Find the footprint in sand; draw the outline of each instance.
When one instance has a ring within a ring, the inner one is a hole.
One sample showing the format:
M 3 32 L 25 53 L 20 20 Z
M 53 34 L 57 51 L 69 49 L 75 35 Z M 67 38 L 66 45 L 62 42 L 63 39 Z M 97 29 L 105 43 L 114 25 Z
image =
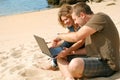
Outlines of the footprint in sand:
M 0 63 L 1 63 L 5 61 L 9 58 L 8 55 L 9 53 L 4 51 L 2 52 L 0 52 Z
M 11 56 L 15 58 L 18 58 L 22 56 L 21 53 L 22 55 L 22 50 L 20 49 L 12 49 L 11 52 Z
M 13 67 L 9 70 L 10 72 L 11 73 L 12 73 L 19 70 L 24 68 L 26 66 L 23 64 L 19 64 L 21 65 L 15 65 L 17 66 Z
M 31 77 L 35 76 L 39 73 L 38 70 L 32 68 L 29 68 L 21 70 L 18 74 L 24 77 Z
M 24 45 L 20 45 L 16 48 L 13 48 L 10 50 L 11 54 L 12 57 L 17 58 L 21 57 L 24 50 L 25 51 L 26 50 Z
M 8 63 L 7 62 L 3 62 L 2 64 L 1 62 L 1 67 L 5 67 Z
M 0 57 L 0 63 L 4 62 L 3 61 Z

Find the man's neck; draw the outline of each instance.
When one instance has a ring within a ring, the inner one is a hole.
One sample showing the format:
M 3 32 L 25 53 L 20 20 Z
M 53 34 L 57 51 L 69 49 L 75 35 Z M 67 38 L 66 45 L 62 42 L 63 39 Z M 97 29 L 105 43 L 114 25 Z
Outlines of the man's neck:
M 90 18 L 91 20 L 91 17 L 95 14 L 90 14 L 92 15 L 87 15 L 86 20 L 87 22 Z

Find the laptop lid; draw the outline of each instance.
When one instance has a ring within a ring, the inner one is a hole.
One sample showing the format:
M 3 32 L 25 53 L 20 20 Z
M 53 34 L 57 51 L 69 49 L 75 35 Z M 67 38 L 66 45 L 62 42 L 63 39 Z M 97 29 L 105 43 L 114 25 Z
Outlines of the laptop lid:
M 42 52 L 43 53 L 51 57 L 52 56 L 46 43 L 44 39 L 44 38 L 34 35 L 35 40 L 37 41 L 38 45 Z

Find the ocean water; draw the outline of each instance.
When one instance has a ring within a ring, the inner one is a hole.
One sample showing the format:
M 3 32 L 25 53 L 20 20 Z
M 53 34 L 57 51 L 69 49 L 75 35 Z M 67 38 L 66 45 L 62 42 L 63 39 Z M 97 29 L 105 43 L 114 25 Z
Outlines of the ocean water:
M 47 8 L 48 6 L 47 0 L 0 0 L 0 16 L 10 15 L 23 13 L 28 12 L 30 12 L 42 10 Z

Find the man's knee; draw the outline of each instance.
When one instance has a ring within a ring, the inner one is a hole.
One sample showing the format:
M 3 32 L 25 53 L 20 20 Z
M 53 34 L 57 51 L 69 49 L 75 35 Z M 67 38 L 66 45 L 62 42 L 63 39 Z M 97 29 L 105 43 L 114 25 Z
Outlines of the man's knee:
M 74 70 L 81 69 L 83 66 L 84 68 L 84 63 L 83 59 L 79 58 L 74 58 L 74 60 L 73 58 L 69 64 L 69 68 Z
M 73 58 L 69 64 L 69 67 L 68 65 L 69 70 L 74 77 L 81 77 L 84 69 L 84 63 L 83 59 L 79 58 L 74 58 L 74 60 Z

